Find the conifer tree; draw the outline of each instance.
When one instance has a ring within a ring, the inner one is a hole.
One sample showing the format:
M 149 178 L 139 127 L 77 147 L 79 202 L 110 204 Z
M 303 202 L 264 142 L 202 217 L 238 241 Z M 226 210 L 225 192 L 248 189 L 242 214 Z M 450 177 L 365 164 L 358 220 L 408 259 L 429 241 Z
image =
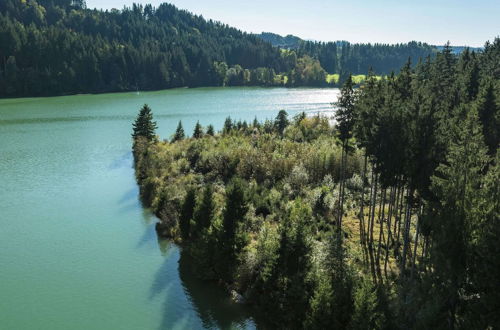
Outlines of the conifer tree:
M 223 134 L 228 134 L 232 131 L 234 124 L 233 126 L 233 121 L 232 121 L 230 116 L 228 116 L 225 121 L 224 123 L 223 130 Z
M 215 135 L 215 131 L 213 125 L 209 124 L 211 125 L 208 125 L 206 133 L 208 135 L 213 136 Z
M 145 138 L 149 141 L 153 141 L 156 138 L 155 131 L 157 127 L 156 123 L 153 119 L 153 115 L 150 107 L 145 103 L 140 110 L 138 115 L 133 125 L 133 131 L 132 138 L 136 139 L 141 136 Z
M 198 139 L 202 137 L 203 137 L 203 129 L 199 122 L 198 120 L 195 126 L 193 134 L 193 138 Z
M 283 136 L 284 131 L 289 124 L 287 111 L 283 110 L 280 110 L 275 120 L 275 126 L 277 131 L 280 136 Z
M 488 152 L 490 155 L 494 155 L 499 147 L 500 139 L 500 105 L 498 105 L 494 88 L 492 81 L 487 81 L 482 87 L 476 103 L 477 109 L 482 126 L 485 142 L 488 147 Z
M 219 252 L 221 253 L 219 263 L 219 271 L 224 279 L 230 279 L 237 263 L 237 259 L 240 252 L 246 243 L 240 231 L 241 224 L 247 211 L 247 205 L 245 189 L 243 183 L 240 179 L 234 179 L 227 190 L 226 199 L 226 203 L 223 216 L 221 232 L 219 238 Z
M 182 123 L 180 120 L 176 129 L 176 131 L 173 137 L 171 142 L 173 143 L 179 141 L 183 140 L 185 137 L 184 129 L 183 128 Z
M 352 79 L 352 75 L 349 75 L 346 80 L 341 90 L 341 94 L 338 100 L 335 115 L 339 137 L 342 142 L 342 157 L 341 164 L 339 208 L 338 213 L 338 219 L 339 233 L 342 229 L 342 222 L 344 198 L 345 177 L 347 160 L 348 144 L 348 140 L 352 137 L 352 133 L 354 125 L 354 120 L 356 96 L 354 89 L 354 84 Z
M 458 326 L 457 314 L 465 302 L 460 297 L 462 293 L 468 286 L 468 278 L 467 271 L 471 266 L 472 256 L 474 252 L 473 245 L 475 238 L 473 234 L 474 230 L 482 220 L 481 206 L 483 202 L 481 191 L 482 187 L 482 174 L 488 162 L 487 149 L 484 143 L 481 127 L 476 109 L 472 108 L 466 114 L 466 118 L 458 122 L 457 126 L 453 127 L 453 137 L 445 162 L 438 167 L 435 175 L 432 179 L 432 189 L 438 202 L 432 205 L 433 215 L 433 248 L 431 257 L 434 269 L 435 284 L 442 302 L 442 310 L 447 312 L 442 317 L 448 327 L 454 327 Z
M 181 233 L 183 240 L 188 240 L 190 236 L 191 226 L 191 221 L 193 217 L 195 206 L 196 199 L 195 190 L 192 188 L 188 189 L 182 205 L 181 210 L 179 221 L 179 225 Z
M 211 185 L 207 185 L 204 190 L 201 198 L 196 208 L 193 219 L 195 228 L 195 235 L 199 235 L 202 231 L 208 229 L 211 225 L 215 210 L 215 205 L 213 199 L 213 189 Z

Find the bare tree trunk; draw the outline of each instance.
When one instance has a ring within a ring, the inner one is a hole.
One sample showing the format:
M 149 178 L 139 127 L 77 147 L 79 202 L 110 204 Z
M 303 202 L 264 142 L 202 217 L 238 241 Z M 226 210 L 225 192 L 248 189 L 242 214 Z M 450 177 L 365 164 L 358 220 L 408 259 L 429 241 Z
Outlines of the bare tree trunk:
M 365 150 L 364 165 L 362 179 L 362 191 L 360 205 L 359 219 L 360 221 L 359 226 L 360 224 L 360 240 L 362 245 L 363 245 L 365 241 L 365 237 L 364 216 L 364 198 L 365 192 L 364 185 L 366 180 L 367 160 L 367 155 Z
M 388 212 L 387 225 L 388 235 L 387 233 L 386 248 L 384 262 L 384 275 L 387 279 L 387 269 L 389 253 L 390 246 L 392 239 L 393 241 L 391 230 L 391 225 L 392 215 L 394 208 L 395 198 L 396 194 L 397 186 L 395 187 L 391 187 L 389 203 L 389 208 Z
M 343 171 L 341 186 L 341 195 L 340 214 L 339 221 L 340 231 L 342 228 L 343 210 L 345 191 L 346 172 L 347 162 L 347 142 L 346 140 L 343 144 L 343 151 L 344 149 L 343 156 L 343 163 L 342 167 Z
M 378 215 L 379 223 L 379 234 L 377 251 L 376 258 L 377 275 L 378 274 L 380 281 L 382 278 L 381 274 L 380 261 L 380 255 L 382 242 L 383 230 L 384 217 L 385 213 L 386 193 L 387 188 L 383 188 L 382 196 L 381 198 L 379 210 L 379 217 Z
M 408 190 L 407 199 L 406 211 L 404 227 L 404 236 L 402 260 L 401 267 L 402 265 L 402 273 L 404 273 L 406 266 L 406 261 L 408 252 L 411 247 L 410 246 L 409 238 L 411 221 L 411 206 L 412 202 L 413 190 L 409 188 Z
M 418 241 L 419 236 L 420 232 L 420 225 L 422 213 L 423 205 L 420 205 L 419 207 L 419 211 L 417 219 L 416 230 L 416 234 L 415 239 L 413 256 L 412 263 L 411 275 L 411 279 L 413 279 L 415 266 L 416 262 L 417 253 Z
M 373 279 L 376 284 L 377 281 L 375 269 L 375 264 L 373 246 L 373 231 L 375 216 L 376 202 L 378 183 L 378 175 L 374 174 L 374 187 L 372 197 L 371 205 L 370 224 L 369 243 L 368 248 L 370 260 L 370 266 L 372 274 Z
M 397 236 L 395 246 L 395 255 L 400 256 L 399 249 L 400 249 L 401 225 L 402 216 L 404 209 L 403 200 L 404 202 L 405 188 L 403 184 L 404 183 L 401 183 L 402 187 L 400 195 L 400 198 L 396 212 L 397 220 Z
M 364 164 L 362 180 L 362 191 L 360 205 L 359 219 L 360 233 L 360 241 L 363 253 L 363 261 L 366 266 L 367 263 L 368 256 L 368 252 L 366 246 L 365 221 L 364 223 L 364 204 L 365 186 L 367 166 L 367 163 L 368 157 L 365 149 Z

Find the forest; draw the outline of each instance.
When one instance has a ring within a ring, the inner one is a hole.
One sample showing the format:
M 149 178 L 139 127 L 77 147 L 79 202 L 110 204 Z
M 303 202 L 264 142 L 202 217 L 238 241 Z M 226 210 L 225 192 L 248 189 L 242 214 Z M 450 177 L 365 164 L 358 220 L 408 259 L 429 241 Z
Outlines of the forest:
M 85 0 L 1 0 L 0 8 L 0 97 L 44 96 L 83 93 L 92 93 L 165 89 L 179 87 L 222 86 L 332 86 L 344 82 L 349 72 L 361 74 L 366 72 L 370 66 L 381 76 L 397 69 L 411 56 L 415 61 L 436 51 L 430 46 L 416 42 L 394 45 L 367 45 L 305 42 L 296 50 L 275 47 L 257 35 L 245 33 L 222 23 L 213 21 L 164 3 L 155 8 L 150 5 L 134 5 L 130 8 L 106 11 L 86 8 Z M 330 74 L 338 74 L 337 79 L 327 79 Z
M 309 117 L 302 113 L 292 118 L 282 109 L 273 120 L 246 122 L 227 118 L 221 131 L 197 124 L 189 136 L 180 122 L 174 135 L 162 141 L 157 135 L 152 109 L 145 104 L 133 125 L 133 150 L 135 170 L 142 200 L 159 218 L 158 235 L 176 240 L 194 261 L 190 266 L 198 277 L 218 283 L 241 296 L 239 300 L 253 307 L 271 329 L 494 329 L 500 326 L 500 244 L 499 144 L 500 140 L 500 41 L 499 37 L 478 53 L 467 50 L 456 56 L 449 47 L 413 66 L 409 60 L 398 73 L 377 80 L 370 71 L 364 83 L 357 89 L 349 75 L 343 84 L 333 120 L 319 115 Z

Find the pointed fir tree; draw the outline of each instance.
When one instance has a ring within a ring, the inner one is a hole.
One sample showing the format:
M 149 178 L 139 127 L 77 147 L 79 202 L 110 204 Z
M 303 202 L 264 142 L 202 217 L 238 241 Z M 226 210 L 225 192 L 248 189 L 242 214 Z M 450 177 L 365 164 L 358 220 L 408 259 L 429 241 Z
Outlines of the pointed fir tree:
M 247 211 L 247 205 L 245 189 L 242 180 L 238 179 L 234 179 L 230 184 L 226 194 L 226 202 L 222 222 L 222 226 L 219 238 L 219 252 L 221 253 L 221 257 L 218 263 L 219 272 L 223 277 L 226 280 L 230 279 L 237 265 L 238 256 L 245 244 L 244 238 L 240 228 Z
M 198 120 L 197 122 L 194 129 L 193 134 L 193 138 L 198 139 L 203 137 L 203 129 Z
M 481 89 L 476 104 L 478 113 L 482 126 L 485 142 L 488 147 L 488 152 L 490 155 L 494 155 L 498 149 L 500 141 L 500 106 L 497 102 L 495 91 L 492 81 L 487 81 Z
M 138 116 L 133 124 L 133 131 L 132 136 L 135 140 L 139 137 L 145 137 L 148 141 L 152 141 L 156 138 L 155 131 L 157 127 L 156 123 L 153 119 L 153 115 L 150 107 L 146 104 L 140 109 Z
M 287 111 L 283 110 L 280 110 L 275 120 L 274 124 L 277 131 L 280 136 L 283 136 L 284 131 L 289 124 Z
M 224 134 L 228 134 L 232 131 L 233 127 L 234 127 L 233 122 L 230 116 L 228 116 L 225 120 L 222 133 Z
M 436 290 L 439 294 L 442 314 L 435 317 L 441 321 L 441 327 L 457 327 L 460 318 L 459 313 L 462 308 L 460 298 L 469 286 L 469 276 L 468 271 L 472 265 L 471 261 L 474 253 L 473 245 L 476 239 L 472 232 L 483 220 L 482 205 L 483 173 L 488 163 L 487 149 L 484 143 L 481 126 L 476 110 L 472 107 L 466 114 L 466 118 L 452 128 L 452 138 L 445 161 L 436 170 L 436 174 L 432 179 L 432 190 L 436 200 L 431 204 L 432 210 L 432 230 L 433 248 L 431 252 L 431 257 Z
M 211 124 L 209 125 L 208 125 L 206 133 L 208 135 L 213 136 L 215 135 L 215 131 L 213 125 Z
M 213 189 L 211 185 L 207 185 L 203 191 L 203 193 L 198 205 L 197 204 L 193 219 L 195 228 L 194 236 L 199 236 L 203 231 L 208 229 L 211 225 L 215 210 L 215 205 L 213 199 Z
M 176 131 L 171 141 L 172 143 L 183 140 L 185 137 L 184 129 L 183 128 L 182 123 L 180 120 L 176 129 Z
M 191 221 L 193 217 L 195 207 L 196 197 L 195 191 L 193 188 L 189 188 L 184 199 L 183 203 L 181 207 L 181 211 L 179 221 L 179 225 L 181 233 L 182 238 L 184 241 L 189 239 L 191 230 Z

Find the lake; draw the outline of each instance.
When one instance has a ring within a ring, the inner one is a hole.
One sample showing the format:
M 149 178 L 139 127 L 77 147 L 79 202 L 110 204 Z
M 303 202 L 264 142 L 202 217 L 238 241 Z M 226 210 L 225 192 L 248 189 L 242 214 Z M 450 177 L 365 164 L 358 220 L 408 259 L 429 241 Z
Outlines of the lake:
M 145 92 L 0 100 L 0 329 L 145 329 L 256 328 L 256 323 L 246 308 L 232 303 L 224 291 L 213 285 L 199 281 L 191 276 L 181 250 L 169 241 L 159 241 L 154 230 L 156 219 L 138 200 L 138 188 L 135 182 L 130 149 L 132 124 L 141 106 L 146 102 L 152 108 L 161 138 L 170 138 L 181 119 L 187 134 L 191 134 L 197 120 L 205 126 L 211 123 L 220 130 L 226 117 L 251 121 L 256 115 L 259 119 L 274 118 L 280 109 L 284 109 L 292 116 L 298 112 L 331 114 L 331 102 L 336 100 L 339 89 L 231 88 L 201 88 Z

